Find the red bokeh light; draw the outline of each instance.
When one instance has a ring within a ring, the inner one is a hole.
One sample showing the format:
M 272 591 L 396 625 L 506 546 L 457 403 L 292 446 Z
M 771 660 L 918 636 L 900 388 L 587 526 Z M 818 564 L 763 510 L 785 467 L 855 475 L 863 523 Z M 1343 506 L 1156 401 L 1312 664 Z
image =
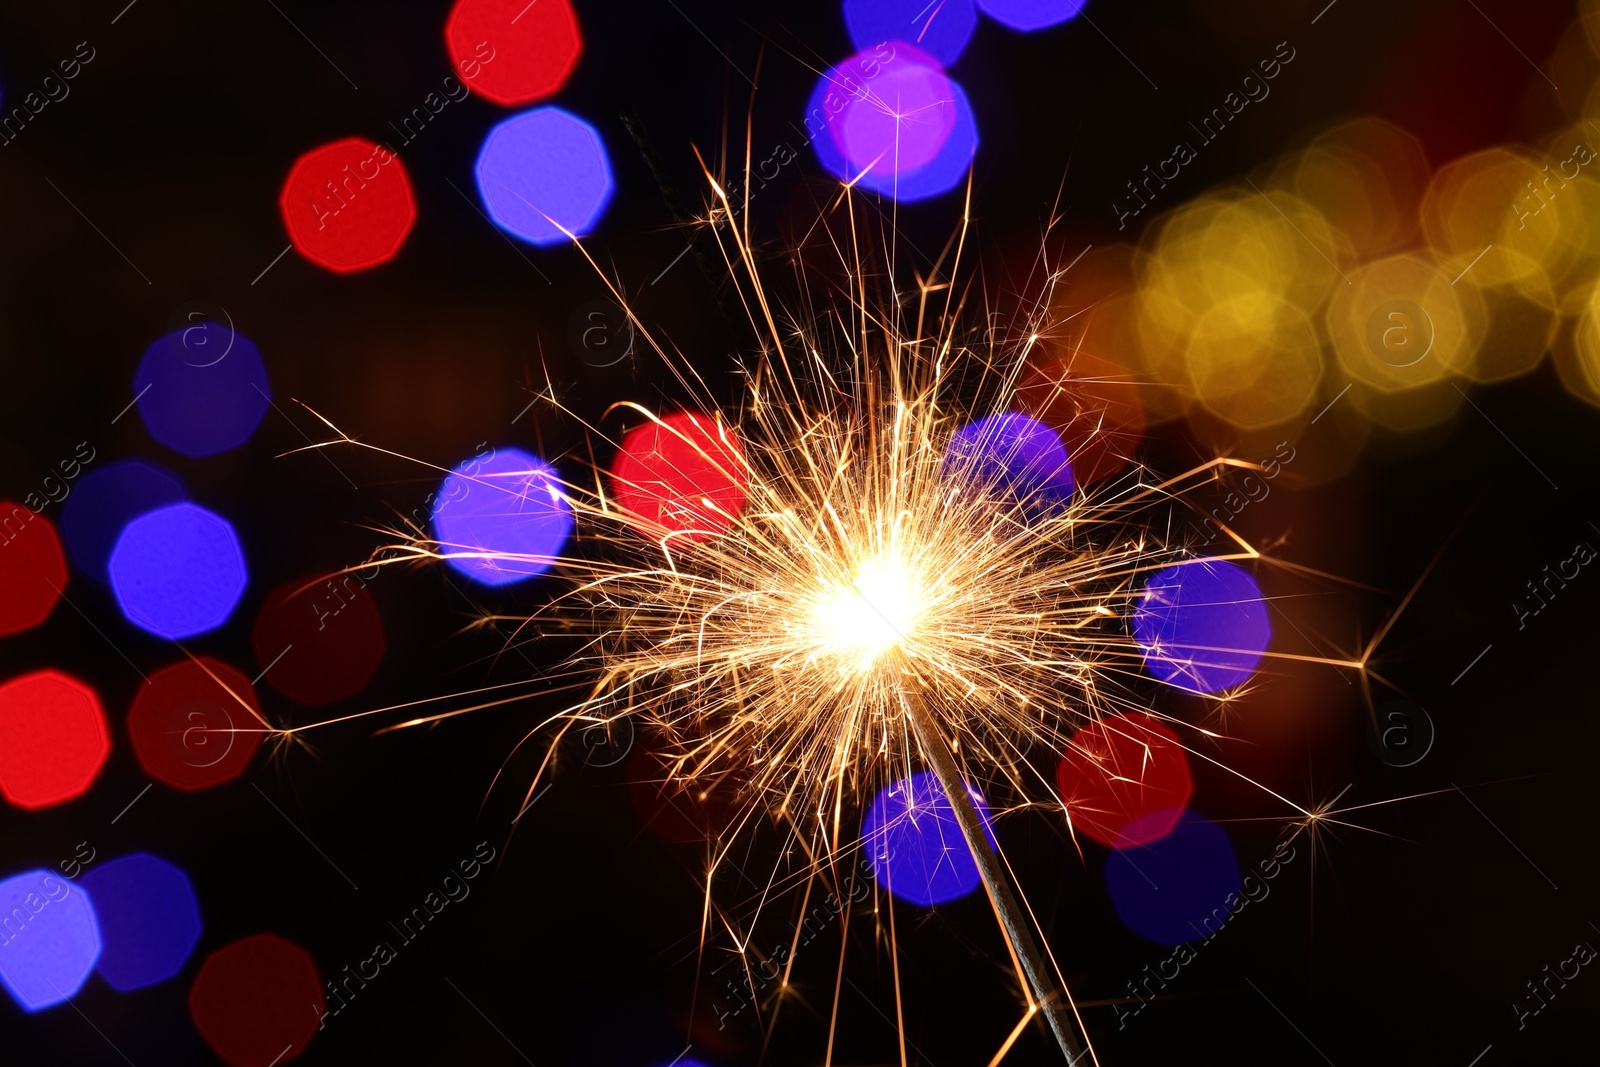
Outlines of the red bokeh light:
M 1099 721 L 1074 733 L 1057 771 L 1057 783 L 1075 829 L 1110 847 L 1123 848 L 1150 843 L 1167 835 L 1178 822 L 1192 794 L 1192 780 L 1185 753 L 1177 736 L 1163 724 L 1141 714 L 1128 714 Z
M 0 506 L 0 636 L 21 632 L 42 623 L 52 610 L 67 582 L 67 569 L 60 541 L 53 524 L 23 505 L 4 501 Z
M 318 1028 L 325 1004 L 320 978 L 313 958 L 302 948 L 274 934 L 259 934 L 224 945 L 208 957 L 196 977 L 189 996 L 190 1014 L 198 1030 L 217 1055 L 234 1067 L 263 1067 L 292 1060 L 303 1052 Z
M 630 756 L 625 772 L 632 804 L 647 829 L 669 842 L 680 844 L 704 843 L 724 834 L 736 825 L 739 812 L 736 804 L 738 787 L 733 779 L 717 780 L 714 775 L 697 777 L 691 785 L 672 775 L 672 764 L 655 749 L 641 743 Z
M 135 754 L 146 772 L 157 780 L 183 790 L 197 790 L 221 784 L 240 775 L 250 761 L 261 740 L 260 708 L 248 678 L 236 669 L 209 656 L 175 663 L 151 675 L 148 684 L 140 688 L 128 716 L 128 728 Z
M 445 33 L 449 56 L 466 87 L 505 107 L 526 104 L 556 93 L 574 68 L 582 50 L 582 41 L 575 13 L 567 0 L 458 0 L 447 21 Z
M 1132 372 L 1109 359 L 1081 350 L 1043 360 L 1018 389 L 1018 402 L 1024 412 L 1055 429 L 1068 447 L 1073 475 L 1077 485 L 1087 485 L 1122 472 L 1145 433 L 1146 419 Z
M 324 704 L 356 694 L 368 684 L 386 650 L 385 636 L 377 605 L 356 574 L 311 577 L 287 583 L 270 592 L 252 630 L 253 645 L 265 681 L 282 694 L 307 705 Z
M 680 411 L 626 433 L 612 468 L 613 495 L 619 506 L 639 519 L 651 536 L 688 531 L 682 540 L 702 541 L 726 531 L 742 510 L 747 499 L 748 471 L 743 452 L 732 431 L 711 419 Z
M 72 800 L 87 791 L 103 766 L 110 750 L 110 736 L 98 697 L 90 687 L 71 677 L 51 669 L 20 676 L 0 687 L 0 792 L 13 804 L 31 810 Z
M 301 156 L 293 166 L 280 194 L 280 208 L 294 247 L 309 260 L 334 272 L 351 272 L 375 266 L 393 259 L 417 218 L 410 180 L 398 158 L 385 147 L 361 138 L 348 138 L 319 147 Z

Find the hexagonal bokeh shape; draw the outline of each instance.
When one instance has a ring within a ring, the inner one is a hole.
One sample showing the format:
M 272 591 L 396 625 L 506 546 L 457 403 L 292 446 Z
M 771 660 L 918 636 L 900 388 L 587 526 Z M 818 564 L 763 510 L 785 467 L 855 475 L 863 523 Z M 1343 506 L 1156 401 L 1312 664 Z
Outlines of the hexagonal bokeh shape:
M 301 703 L 315 705 L 333 702 L 357 694 L 368 684 L 384 655 L 386 642 L 381 615 L 373 597 L 357 573 L 339 573 L 292 580 L 269 592 L 252 629 L 252 641 L 265 681 L 279 692 Z
M 0 687 L 0 794 L 17 806 L 34 810 L 74 799 L 88 790 L 104 764 L 110 751 L 110 738 L 101 705 L 94 691 L 82 682 L 55 670 L 44 670 L 18 677 Z
M 161 637 L 180 639 L 215 629 L 226 621 L 243 592 L 248 580 L 241 546 L 231 525 L 223 517 L 186 501 L 148 512 L 127 524 L 113 549 L 108 566 L 112 587 L 124 615 L 137 626 Z
M 82 476 L 63 505 L 61 516 L 62 536 L 73 563 L 92 578 L 102 583 L 107 581 L 106 563 L 118 536 L 129 521 L 150 510 L 182 501 L 187 496 L 184 484 L 180 477 L 159 464 L 140 458 L 131 458 L 96 467 Z
M 247 338 L 223 323 L 204 322 L 162 336 L 148 347 L 133 380 L 137 408 L 149 434 L 164 445 L 191 458 L 209 456 L 241 446 L 254 434 L 271 402 L 271 387 L 258 348 Z
M 489 132 L 475 166 L 475 177 L 488 214 L 502 229 L 536 245 L 558 244 L 589 231 L 598 221 L 613 194 L 614 183 L 606 151 L 596 129 L 567 111 L 552 106 L 531 110 L 500 123 Z
M 0 636 L 22 632 L 42 623 L 52 611 L 68 579 L 65 560 L 58 536 L 51 522 L 23 504 L 0 502 Z
M 457 72 L 470 89 L 505 107 L 530 103 L 555 93 L 570 75 L 583 49 L 575 12 L 567 0 L 458 0 L 448 19 L 445 31 L 448 52 Z
M 302 1053 L 318 1029 L 325 1003 L 321 980 L 313 958 L 303 948 L 274 934 L 264 933 L 234 941 L 213 952 L 203 964 L 191 988 L 189 998 L 190 1013 L 198 1031 L 218 1056 L 234 1067 L 265 1067 L 294 1059 Z
M 262 738 L 259 703 L 247 676 L 223 661 L 203 656 L 174 663 L 151 674 L 147 684 L 138 689 L 126 723 L 137 760 L 150 776 L 175 788 L 191 791 L 212 787 L 234 779 L 247 767 Z
M 0 926 L 0 984 L 29 1013 L 65 1001 L 77 992 L 92 971 L 102 949 L 96 914 L 88 895 L 46 870 L 34 870 L 0 881 L 0 914 L 7 918 Z
M 102 950 L 95 969 L 117 992 L 127 992 L 154 985 L 174 977 L 186 963 L 201 933 L 201 921 L 194 889 L 186 873 L 174 865 L 149 853 L 136 853 L 101 864 L 85 873 L 80 886 L 90 895 L 98 921 Z
M 413 226 L 417 213 L 410 180 L 398 157 L 387 148 L 361 138 L 348 138 L 313 149 L 297 159 L 282 189 L 279 204 L 292 244 L 302 255 L 326 269 L 345 274 L 379 265 L 395 257 Z

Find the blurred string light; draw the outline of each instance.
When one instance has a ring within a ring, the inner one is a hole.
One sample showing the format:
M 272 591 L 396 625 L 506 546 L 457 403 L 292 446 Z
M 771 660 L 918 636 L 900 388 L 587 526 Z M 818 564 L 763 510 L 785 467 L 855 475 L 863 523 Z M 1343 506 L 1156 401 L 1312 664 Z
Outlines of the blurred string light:
M 953 900 L 972 892 L 980 885 L 980 872 L 960 828 L 955 812 L 935 772 L 923 770 L 880 790 L 862 822 L 861 837 L 878 882 L 894 896 L 915 905 L 931 906 Z M 990 816 L 982 798 L 969 786 L 987 835 L 994 842 Z
M 1154 676 L 1175 687 L 1205 694 L 1215 694 L 1249 681 L 1270 641 L 1271 627 L 1260 588 L 1248 573 L 1231 562 L 1203 558 L 1181 562 L 1154 573 L 1148 580 L 1133 619 L 1134 636 L 1145 652 L 1145 666 Z
M 1178 823 L 1192 797 L 1193 783 L 1183 745 L 1171 729 L 1148 716 L 1132 712 L 1091 723 L 1072 735 L 1057 769 L 1057 782 L 1072 828 L 1111 848 L 1123 848 L 1150 843 L 1169 834 Z
M 969 422 L 953 433 L 944 457 L 943 476 L 1004 496 L 1029 515 L 1043 517 L 1066 506 L 1076 486 L 1067 451 L 1059 436 L 1042 422 L 1015 412 L 1005 412 Z
M 417 213 L 410 180 L 400 160 L 388 148 L 361 138 L 348 138 L 315 148 L 296 159 L 282 188 L 278 204 L 292 243 L 299 253 L 323 268 L 342 273 L 368 269 L 393 259 L 413 226 Z
M 450 12 L 445 29 L 446 46 L 452 63 L 466 86 L 501 106 L 518 106 L 534 102 L 558 91 L 576 65 L 583 48 L 576 16 L 569 0 L 458 0 Z
M 1341 401 L 1317 460 L 1296 470 L 1305 479 L 1341 474 L 1369 438 L 1368 425 L 1391 434 L 1426 429 L 1450 421 L 1465 404 L 1465 386 L 1504 381 L 1530 373 L 1553 351 L 1558 377 L 1573 396 L 1600 406 L 1600 167 L 1599 136 L 1587 121 L 1554 130 L 1539 150 L 1495 145 L 1430 168 L 1417 138 L 1388 121 L 1363 117 L 1335 125 L 1241 183 L 1210 190 L 1152 220 L 1128 263 L 1105 269 L 1103 247 L 1077 270 L 1090 290 L 1103 290 L 1074 336 L 1092 355 L 1127 363 L 1150 422 L 1185 415 L 1202 435 L 1241 451 L 1299 435 Z
M 1158 841 L 1113 851 L 1107 859 L 1105 874 L 1108 890 L 1118 915 L 1130 929 L 1155 942 L 1173 945 L 1201 938 L 1214 931 L 1229 914 L 1229 897 L 1240 890 L 1241 881 L 1234 852 L 1226 833 L 1212 821 L 1187 811 L 1172 831 Z
M 313 959 L 303 948 L 275 934 L 263 933 L 237 940 L 214 951 L 202 965 L 189 991 L 189 1008 L 193 1022 L 211 1049 L 231 1067 L 262 1067 L 292 1061 L 303 1053 L 317 1031 L 326 1004 L 320 976 Z
M 165 335 L 150 345 L 135 375 L 133 385 L 140 414 L 151 436 L 171 449 L 191 457 L 209 456 L 240 446 L 252 436 L 270 404 L 270 387 L 258 349 L 252 342 L 223 324 L 207 321 Z
M 968 170 L 978 144 L 976 122 L 964 90 L 945 75 L 935 58 L 902 41 L 892 41 L 862 52 L 823 73 L 806 104 L 805 125 L 821 164 L 837 178 L 906 202 L 938 196 L 958 186 Z
M 147 684 L 138 689 L 128 715 L 127 728 L 138 761 L 147 774 L 166 785 L 188 791 L 213 787 L 236 778 L 248 765 L 262 739 L 264 729 L 260 706 L 249 679 L 242 672 L 215 658 L 204 656 L 180 661 L 152 673 Z
M 33 1012 L 67 1000 L 76 994 L 93 970 L 102 950 L 95 911 L 88 894 L 48 870 L 34 870 L 0 881 L 0 914 L 8 918 L 0 930 L 0 984 L 25 1011 Z
M 638 529 L 654 537 L 681 535 L 682 542 L 702 541 L 728 530 L 742 512 L 747 498 L 749 475 L 743 451 L 735 435 L 720 422 L 683 411 L 652 420 L 626 433 L 612 466 L 612 492 L 618 506 L 638 519 Z
M 69 578 L 59 538 L 52 523 L 20 503 L 0 501 L 0 637 L 21 632 L 43 623 L 61 596 Z
M 654 834 L 672 843 L 701 845 L 717 838 L 739 824 L 741 813 L 737 783 L 726 780 L 686 781 L 674 772 L 674 767 L 656 745 L 638 744 L 632 749 L 624 774 L 629 786 L 630 800 L 642 824 Z
M 985 14 L 1012 29 L 1024 32 L 1032 32 L 1054 26 L 1076 17 L 1088 0 L 978 0 L 978 5 Z
M 585 235 L 596 225 L 612 196 L 614 184 L 607 154 L 597 131 L 589 124 L 556 106 L 545 106 L 514 116 L 491 129 L 475 164 L 475 177 L 487 213 L 500 228 L 537 246 L 566 243 L 572 235 Z
M 0 792 L 10 804 L 29 809 L 44 808 L 74 799 L 88 792 L 110 753 L 110 736 L 99 699 L 92 687 L 57 670 L 41 670 L 15 678 L 0 685 Z
M 226 622 L 243 593 L 248 580 L 242 549 L 232 526 L 225 518 L 188 502 L 169 505 L 142 515 L 127 524 L 113 549 L 107 569 L 119 607 L 129 621 L 155 635 L 173 640 L 193 636 L 218 628 Z
M 966 47 L 977 25 L 978 18 L 975 0 L 844 0 L 843 13 L 847 29 L 856 48 L 866 53 L 884 42 L 901 41 L 914 45 L 946 68 L 955 63 Z
M 176 474 L 153 461 L 135 458 L 113 462 L 84 473 L 63 505 L 61 517 L 62 534 L 73 563 L 88 576 L 100 582 L 108 581 L 106 565 L 115 542 L 128 522 L 151 510 L 183 501 L 186 497 L 184 483 Z
M 1018 405 L 1031 417 L 1054 430 L 1068 448 L 1069 468 L 1077 484 L 1087 485 L 1109 479 L 1125 470 L 1144 435 L 1145 417 L 1136 382 L 1126 367 L 1083 348 L 1074 346 L 1039 358 L 1017 391 Z
M 275 690 L 303 704 L 320 705 L 353 696 L 367 686 L 384 656 L 386 641 L 381 617 L 373 597 L 351 573 L 326 576 L 309 576 L 283 584 L 268 594 L 252 629 L 252 644 L 265 681 Z
M 516 449 L 501 449 L 485 459 L 466 460 L 445 479 L 433 509 L 433 524 L 440 551 L 455 570 L 482 584 L 498 586 L 522 581 L 547 571 L 575 527 L 571 506 L 562 490 L 554 466 Z
M 95 970 L 118 992 L 128 992 L 154 985 L 174 977 L 183 968 L 200 936 L 201 924 L 197 900 L 189 878 L 179 867 L 147 853 L 136 853 L 95 866 L 84 874 L 80 885 L 93 901 L 102 947 Z

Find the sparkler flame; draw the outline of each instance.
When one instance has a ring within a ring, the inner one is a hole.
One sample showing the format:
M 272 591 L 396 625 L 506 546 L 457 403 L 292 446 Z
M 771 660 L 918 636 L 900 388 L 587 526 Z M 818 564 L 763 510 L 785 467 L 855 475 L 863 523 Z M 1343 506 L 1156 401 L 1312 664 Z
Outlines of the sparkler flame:
M 589 636 L 569 663 L 570 677 L 590 680 L 583 697 L 545 722 L 556 734 L 632 718 L 655 728 L 674 782 L 738 795 L 743 815 L 711 844 L 703 941 L 718 921 L 744 954 L 750 938 L 712 899 L 710 887 L 741 829 L 764 815 L 788 827 L 789 843 L 814 860 L 808 878 L 829 881 L 840 900 L 847 896 L 837 859 L 858 845 L 847 817 L 876 786 L 935 764 L 946 781 L 980 779 L 1064 811 L 1047 769 L 1034 766 L 1030 751 L 1064 752 L 1078 726 L 1148 708 L 1145 655 L 1129 629 L 1146 576 L 1194 553 L 1162 535 L 1190 489 L 1243 462 L 1218 459 L 1165 481 L 1142 468 L 1064 497 L 1039 477 L 1003 434 L 979 442 L 981 462 L 950 447 L 961 427 L 1019 410 L 1019 389 L 1037 345 L 1053 343 L 1053 292 L 1068 268 L 1050 270 L 1010 341 L 965 330 L 959 263 L 966 230 L 911 293 L 896 290 L 893 260 L 876 272 L 860 249 L 857 208 L 848 187 L 840 197 L 852 241 L 828 238 L 842 273 L 839 311 L 781 319 L 755 265 L 751 242 L 720 182 L 710 180 L 716 203 L 706 220 L 760 341 L 742 373 L 743 409 L 730 426 L 691 365 L 660 344 L 613 286 L 635 329 L 697 397 L 690 415 L 711 434 L 699 439 L 638 405 L 619 404 L 694 447 L 695 465 L 744 488 L 742 508 L 711 492 L 669 502 L 653 515 L 629 512 L 617 500 L 639 484 L 550 482 L 550 491 L 572 510 L 589 550 L 553 561 L 571 587 L 521 623 L 554 619 Z M 994 1058 L 998 1063 L 1042 1006 L 1065 1050 L 1060 1005 L 1041 1004 L 1051 983 L 991 851 L 985 879 L 1019 971 L 1028 1011 Z M 385 550 L 388 564 L 420 559 L 485 558 L 482 546 L 440 544 L 419 531 Z M 1375 639 L 1358 661 L 1277 653 L 1283 658 L 1355 668 L 1365 689 Z M 520 698 L 515 692 L 399 724 L 407 727 Z M 802 307 L 819 291 L 797 251 Z M 1255 560 L 1261 553 L 1231 533 L 1238 550 L 1213 558 Z M 556 756 L 553 744 L 524 798 L 532 798 Z M 488 492 L 513 490 L 484 477 L 475 482 Z

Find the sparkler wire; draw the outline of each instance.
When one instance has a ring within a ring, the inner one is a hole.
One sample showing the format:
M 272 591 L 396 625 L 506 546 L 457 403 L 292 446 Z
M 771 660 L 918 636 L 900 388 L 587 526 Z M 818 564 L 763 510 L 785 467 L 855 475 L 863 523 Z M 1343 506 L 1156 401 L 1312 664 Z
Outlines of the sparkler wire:
M 1005 874 L 948 745 L 926 708 L 914 695 L 906 694 L 903 700 L 905 714 L 950 803 L 998 919 L 1031 988 L 1031 997 L 1037 1002 L 1069 1064 L 1076 1065 L 1086 1056 L 1078 1037 L 1078 1022 L 1065 1010 L 1070 1001 L 1064 988 L 1058 992 L 1037 942 Z

